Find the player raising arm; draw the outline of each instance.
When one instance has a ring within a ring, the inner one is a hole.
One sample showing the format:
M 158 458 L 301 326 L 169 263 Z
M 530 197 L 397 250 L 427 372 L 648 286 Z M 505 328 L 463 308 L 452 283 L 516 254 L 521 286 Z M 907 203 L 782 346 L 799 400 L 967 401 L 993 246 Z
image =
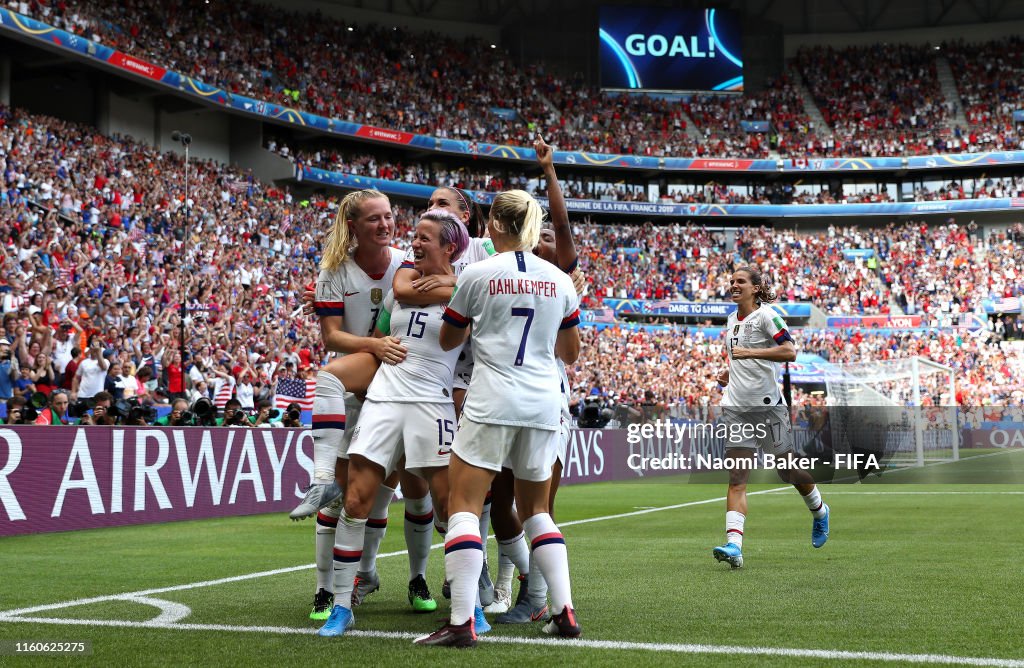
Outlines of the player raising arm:
M 475 646 L 474 607 L 478 579 L 483 562 L 479 515 L 492 480 L 505 464 L 514 471 L 516 502 L 536 558 L 550 588 L 554 615 L 544 631 L 567 637 L 578 637 L 581 632 L 572 607 L 567 555 L 564 540 L 547 511 L 551 468 L 557 454 L 560 418 L 560 396 L 555 357 L 572 364 L 580 354 L 578 299 L 570 279 L 555 267 L 531 254 L 538 242 L 543 214 L 537 202 L 524 191 L 510 191 L 497 196 L 492 206 L 488 225 L 497 255 L 467 267 L 460 276 L 440 333 L 440 347 L 450 350 L 464 343 L 471 327 L 475 367 L 454 443 L 449 471 L 449 521 L 445 545 L 445 569 L 451 583 L 452 605 L 449 621 L 434 633 L 416 640 L 417 645 Z
M 437 342 L 444 309 L 443 305 L 413 306 L 396 301 L 392 292 L 384 301 L 376 336 L 402 337 L 409 351 L 404 361 L 397 365 L 382 364 L 369 387 L 358 425 L 350 437 L 348 475 L 335 550 L 335 604 L 327 624 L 318 633 L 323 636 L 341 636 L 354 621 L 350 598 L 364 543 L 364 535 L 371 509 L 382 484 L 404 457 L 406 470 L 426 480 L 434 500 L 433 506 L 439 523 L 445 523 L 448 494 L 447 469 L 455 422 L 451 388 L 459 348 L 443 352 Z M 452 275 L 452 263 L 465 249 L 470 239 L 462 223 L 448 211 L 430 210 L 421 216 L 412 245 L 416 268 L 424 275 Z M 430 599 L 425 579 L 426 553 L 411 572 L 410 601 Z M 419 612 L 431 612 L 437 605 L 414 607 Z M 430 524 L 423 529 L 429 536 Z

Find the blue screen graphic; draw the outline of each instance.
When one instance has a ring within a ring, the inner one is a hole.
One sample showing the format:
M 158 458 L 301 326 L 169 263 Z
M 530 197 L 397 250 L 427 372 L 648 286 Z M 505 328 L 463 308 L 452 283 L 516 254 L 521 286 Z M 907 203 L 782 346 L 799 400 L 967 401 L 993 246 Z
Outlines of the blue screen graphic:
M 627 89 L 712 91 L 743 91 L 743 78 L 740 18 L 738 13 L 713 9 L 697 10 L 621 7 L 600 8 L 599 50 L 601 83 L 602 88 Z

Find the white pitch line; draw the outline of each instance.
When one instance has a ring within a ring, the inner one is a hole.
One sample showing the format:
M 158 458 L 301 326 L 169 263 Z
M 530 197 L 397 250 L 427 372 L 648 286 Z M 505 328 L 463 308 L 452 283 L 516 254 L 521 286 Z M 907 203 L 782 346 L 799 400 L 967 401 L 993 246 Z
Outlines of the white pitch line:
M 786 657 L 831 660 L 862 660 L 907 663 L 979 666 L 1001 668 L 1024 668 L 1024 660 L 983 657 L 969 657 L 938 654 L 924 654 L 746 646 L 731 646 L 696 644 L 649 643 L 605 640 L 529 638 L 510 636 L 481 636 L 480 643 L 558 647 L 564 650 L 587 649 L 658 652 L 684 654 L 711 654 Z M 27 623 L 172 630 L 241 632 L 266 634 L 313 635 L 315 630 L 310 628 L 267 626 L 240 626 L 212 624 L 141 622 L 47 618 L 13 618 L 8 620 Z M 416 633 L 350 630 L 345 633 L 345 637 L 411 641 L 420 636 Z
M 128 597 L 143 597 L 156 594 L 193 589 L 272 576 L 315 568 L 315 563 L 298 566 L 288 567 L 210 580 L 131 592 L 126 592 L 3 611 L 0 611 L 0 622 L 13 616 L 121 599 Z M 725 501 L 726 497 L 708 499 L 594 518 L 589 518 L 560 523 L 558 527 L 563 527 L 610 520 Z M 748 496 L 765 494 L 791 488 L 788 486 L 748 493 Z M 405 555 L 409 551 L 401 550 L 378 555 L 377 559 Z M 440 549 L 444 543 L 433 544 L 431 549 Z
M 186 618 L 192 614 L 191 608 L 181 603 L 149 597 L 135 596 L 137 597 L 125 597 L 123 600 L 159 608 L 160 613 L 157 617 L 148 621 L 155 623 L 174 624 Z
M 831 491 L 826 492 L 826 496 L 841 495 L 859 496 L 868 495 L 886 496 L 889 495 L 1024 495 L 1024 491 L 1002 491 L 998 490 L 986 491 L 902 491 L 880 492 L 871 491 L 867 492 Z

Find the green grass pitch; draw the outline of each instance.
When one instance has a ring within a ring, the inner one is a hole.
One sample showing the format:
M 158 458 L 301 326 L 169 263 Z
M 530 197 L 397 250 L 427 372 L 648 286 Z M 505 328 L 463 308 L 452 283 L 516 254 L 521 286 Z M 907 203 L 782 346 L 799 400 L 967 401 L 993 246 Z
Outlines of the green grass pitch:
M 839 485 L 822 487 L 833 510 L 831 539 L 822 550 L 810 547 L 810 515 L 794 491 L 774 485 L 752 486 L 742 569 L 735 572 L 711 558 L 711 548 L 721 542 L 724 529 L 724 486 L 663 480 L 565 487 L 556 508 L 559 523 L 687 504 L 680 507 L 566 526 L 575 602 L 585 641 L 531 644 L 544 637 L 538 625 L 494 628 L 490 641 L 465 651 L 413 647 L 408 638 L 435 629 L 448 606 L 440 597 L 442 553 L 432 551 L 428 581 L 442 604 L 438 614 L 413 615 L 406 604 L 407 560 L 402 553 L 380 559 L 382 589 L 356 610 L 357 630 L 384 636 L 356 634 L 333 640 L 313 635 L 318 624 L 307 619 L 314 586 L 312 522 L 293 524 L 280 514 L 8 538 L 0 540 L 0 640 L 91 640 L 92 655 L 36 658 L 0 657 L 0 664 L 115 665 L 438 665 L 615 665 L 782 666 L 959 664 L 972 657 L 978 665 L 1024 666 L 1024 575 L 1018 550 L 1024 542 L 1024 487 L 1012 485 Z M 162 612 L 144 601 L 108 600 L 25 613 L 20 617 L 50 621 L 15 622 L 5 611 L 190 584 L 294 567 L 278 574 L 147 594 L 183 617 L 167 625 L 139 626 Z M 401 504 L 394 504 L 382 554 L 404 550 Z M 494 540 L 489 543 L 492 572 L 497 561 Z

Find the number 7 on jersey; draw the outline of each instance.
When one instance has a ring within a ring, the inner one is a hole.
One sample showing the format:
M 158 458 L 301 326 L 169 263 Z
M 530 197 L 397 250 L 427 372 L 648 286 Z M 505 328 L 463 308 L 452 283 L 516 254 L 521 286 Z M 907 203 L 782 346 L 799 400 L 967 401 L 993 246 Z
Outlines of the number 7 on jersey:
M 525 349 L 528 336 L 535 314 L 535 309 L 531 308 L 513 307 L 510 314 L 514 317 L 525 317 L 526 321 L 514 366 L 522 366 L 524 362 Z

